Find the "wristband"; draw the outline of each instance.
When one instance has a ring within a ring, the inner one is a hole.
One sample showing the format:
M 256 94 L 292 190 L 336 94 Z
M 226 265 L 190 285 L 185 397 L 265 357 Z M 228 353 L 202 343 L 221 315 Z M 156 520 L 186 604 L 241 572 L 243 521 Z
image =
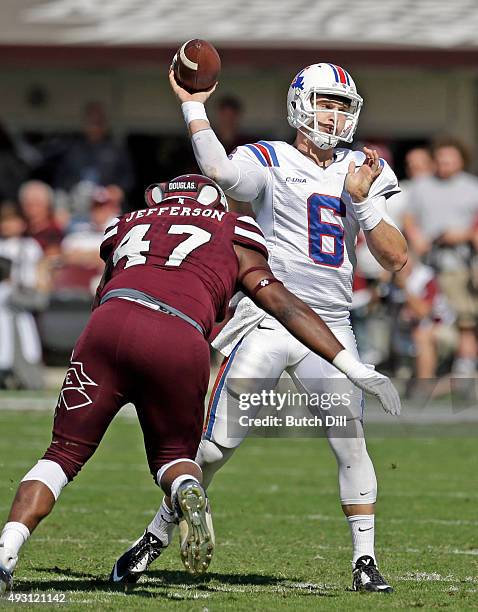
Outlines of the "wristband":
M 205 107 L 203 103 L 198 101 L 188 101 L 181 104 L 184 119 L 187 125 L 194 120 L 202 120 L 209 121 L 206 112 Z
M 352 201 L 356 216 L 361 228 L 365 231 L 369 231 L 379 224 L 383 218 L 382 214 L 374 207 L 372 199 L 367 199 L 362 202 L 357 203 Z

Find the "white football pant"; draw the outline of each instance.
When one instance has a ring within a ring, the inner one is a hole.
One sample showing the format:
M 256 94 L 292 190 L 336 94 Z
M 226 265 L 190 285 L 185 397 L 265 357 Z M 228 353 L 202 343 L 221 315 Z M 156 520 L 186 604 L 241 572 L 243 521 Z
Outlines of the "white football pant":
M 254 417 L 261 407 L 249 408 L 246 412 L 240 408 L 239 394 L 260 392 L 265 388 L 274 389 L 284 371 L 288 373 L 300 393 L 314 394 L 325 397 L 333 393 L 346 394 L 348 403 L 329 408 L 326 413 L 332 415 L 346 415 L 346 427 L 329 426 L 325 428 L 325 434 L 338 462 L 340 498 L 342 505 L 375 503 L 377 487 L 373 465 L 367 453 L 362 424 L 363 412 L 363 393 L 346 379 L 345 375 L 329 363 L 308 349 L 292 336 L 281 324 L 271 317 L 265 317 L 257 327 L 238 343 L 219 371 L 211 398 L 203 437 L 196 459 L 203 471 L 204 485 L 208 486 L 214 474 L 228 459 L 250 431 L 241 417 Z M 358 358 L 354 334 L 348 321 L 330 328 L 341 343 Z

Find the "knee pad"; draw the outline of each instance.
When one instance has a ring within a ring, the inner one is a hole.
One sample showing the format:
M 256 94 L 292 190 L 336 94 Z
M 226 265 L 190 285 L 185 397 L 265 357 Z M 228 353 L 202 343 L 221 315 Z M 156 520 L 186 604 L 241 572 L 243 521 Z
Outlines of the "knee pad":
M 340 500 L 342 505 L 368 504 L 375 503 L 377 495 L 377 484 L 374 467 L 367 451 L 365 441 L 362 437 L 358 438 L 340 438 L 329 438 L 329 443 L 333 450 L 337 460 L 339 475 Z
M 230 450 L 223 447 L 221 447 L 210 440 L 202 439 L 198 448 L 196 456 L 196 461 L 201 467 L 208 464 L 211 464 L 222 461 L 224 457 L 224 451 Z
M 54 496 L 55 500 L 57 500 L 62 490 L 68 482 L 68 478 L 60 465 L 54 461 L 42 459 L 38 461 L 36 465 L 26 474 L 22 480 L 23 482 L 36 480 L 41 482 L 48 487 Z
M 208 440 L 202 439 L 196 455 L 196 460 L 203 472 L 203 487 L 208 488 L 215 474 L 227 461 L 233 453 L 235 449 L 220 446 Z

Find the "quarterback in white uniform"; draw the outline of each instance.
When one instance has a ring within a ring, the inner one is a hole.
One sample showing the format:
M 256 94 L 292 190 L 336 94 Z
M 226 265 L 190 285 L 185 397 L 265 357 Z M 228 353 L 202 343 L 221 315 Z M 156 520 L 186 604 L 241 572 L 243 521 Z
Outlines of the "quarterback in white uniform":
M 171 85 L 182 104 L 183 113 L 190 132 L 196 158 L 203 172 L 220 184 L 228 195 L 243 206 L 237 210 L 251 211 L 246 202 L 250 202 L 253 213 L 265 236 L 270 256 L 269 263 L 276 277 L 320 315 L 347 350 L 358 355 L 349 317 L 357 233 L 363 228 L 369 249 L 385 269 L 396 271 L 406 263 L 406 242 L 387 214 L 387 206 L 400 190 L 394 173 L 375 151 L 367 149 L 362 152 L 337 147 L 338 141 L 352 142 L 362 104 L 351 76 L 339 66 L 321 62 L 303 69 L 290 84 L 287 102 L 288 122 L 298 131 L 295 143 L 261 141 L 240 147 L 228 156 L 207 121 L 204 103 L 213 91 L 190 94 L 178 86 L 171 71 Z M 220 371 L 210 403 L 204 436 L 196 458 L 203 471 L 203 483 L 207 487 L 214 474 L 228 459 L 247 433 L 247 427 L 236 427 L 241 415 L 236 394 L 232 392 L 233 379 L 249 380 L 248 392 L 262 388 L 264 379 L 273 386 L 286 370 L 300 392 L 321 394 L 344 388 L 345 375 L 328 362 L 312 353 L 271 317 L 243 296 L 238 302 L 234 315 L 212 344 L 228 358 Z M 362 426 L 363 412 L 362 392 L 351 385 L 352 401 L 346 412 L 348 423 L 345 431 L 332 426 L 325 433 L 338 463 L 340 501 L 351 530 L 353 549 L 353 589 L 387 592 L 393 591 L 377 570 L 374 548 L 374 508 L 377 492 L 375 472 L 366 448 Z M 148 529 L 166 531 L 159 512 Z

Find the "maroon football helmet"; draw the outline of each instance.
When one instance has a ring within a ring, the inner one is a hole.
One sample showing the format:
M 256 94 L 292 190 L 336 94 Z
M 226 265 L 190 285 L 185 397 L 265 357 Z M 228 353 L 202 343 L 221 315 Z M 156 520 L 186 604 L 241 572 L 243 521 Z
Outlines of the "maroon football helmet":
M 145 200 L 148 207 L 157 206 L 169 198 L 176 197 L 191 198 L 203 205 L 228 210 L 227 200 L 225 195 L 221 188 L 211 179 L 205 176 L 196 174 L 181 175 L 167 182 L 151 184 L 145 191 Z

